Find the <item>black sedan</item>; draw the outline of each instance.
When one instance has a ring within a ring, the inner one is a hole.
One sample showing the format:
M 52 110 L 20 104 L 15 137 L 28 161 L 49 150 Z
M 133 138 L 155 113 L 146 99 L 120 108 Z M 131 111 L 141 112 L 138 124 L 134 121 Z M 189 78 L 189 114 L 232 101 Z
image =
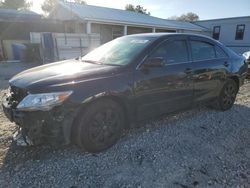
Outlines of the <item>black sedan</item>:
M 201 103 L 211 106 L 218 110 L 224 111 L 230 109 L 233 105 L 239 88 L 244 82 L 247 70 L 247 65 L 243 57 L 236 54 L 217 41 L 201 35 L 185 34 L 174 34 L 163 33 L 159 34 L 142 34 L 126 36 L 117 39 L 103 45 L 84 56 L 76 59 L 63 61 L 41 66 L 27 70 L 13 77 L 9 82 L 10 88 L 4 99 L 3 108 L 10 120 L 15 122 L 20 128 L 19 134 L 27 144 L 35 145 L 44 143 L 55 144 L 67 144 L 73 142 L 91 152 L 99 152 L 112 146 L 120 137 L 124 129 L 131 127 L 131 123 L 165 114 L 187 109 Z

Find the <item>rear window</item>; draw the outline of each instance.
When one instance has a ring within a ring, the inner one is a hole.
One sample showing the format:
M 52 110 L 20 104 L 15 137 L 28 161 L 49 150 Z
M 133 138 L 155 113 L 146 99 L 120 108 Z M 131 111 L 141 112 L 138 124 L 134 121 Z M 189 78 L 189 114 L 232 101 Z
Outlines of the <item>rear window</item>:
M 192 56 L 194 61 L 198 61 L 212 59 L 216 58 L 216 54 L 215 52 L 214 45 L 211 44 L 206 42 L 200 41 L 191 41 L 191 46 Z
M 172 64 L 179 63 L 188 62 L 189 58 L 187 48 L 186 41 L 184 40 L 178 40 L 174 41 L 167 41 L 163 43 L 152 53 L 151 57 L 161 57 L 165 59 L 167 63 L 168 64 Z
M 226 58 L 227 56 L 227 55 L 219 46 L 215 46 L 216 53 L 216 57 L 219 58 Z

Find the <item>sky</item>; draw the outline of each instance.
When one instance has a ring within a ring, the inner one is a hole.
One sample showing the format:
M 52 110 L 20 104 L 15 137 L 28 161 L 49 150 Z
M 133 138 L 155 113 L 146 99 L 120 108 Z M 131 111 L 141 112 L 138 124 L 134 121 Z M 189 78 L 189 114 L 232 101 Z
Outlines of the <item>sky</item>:
M 172 16 L 179 16 L 184 13 L 191 12 L 198 14 L 201 20 L 221 18 L 243 16 L 250 16 L 250 0 L 190 0 L 84 0 L 90 5 L 95 5 L 100 6 L 120 9 L 124 9 L 125 5 L 127 4 L 140 5 L 147 9 L 151 14 L 153 16 L 166 19 Z M 30 9 L 38 13 L 42 13 L 41 6 L 44 0 L 31 0 L 33 3 L 33 7 Z

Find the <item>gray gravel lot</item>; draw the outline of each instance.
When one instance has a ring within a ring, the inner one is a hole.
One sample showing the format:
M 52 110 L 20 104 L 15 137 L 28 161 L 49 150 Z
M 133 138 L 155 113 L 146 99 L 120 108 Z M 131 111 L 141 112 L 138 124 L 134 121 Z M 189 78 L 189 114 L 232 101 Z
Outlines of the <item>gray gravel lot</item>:
M 57 148 L 45 147 L 32 147 L 28 148 L 15 146 L 10 139 L 15 129 L 14 124 L 10 123 L 4 116 L 1 107 L 0 111 L 0 187 L 115 187 L 173 187 L 180 188 L 203 187 L 229 187 L 250 188 L 250 81 L 241 88 L 236 103 L 230 111 L 224 112 L 219 112 L 202 107 L 173 115 L 169 115 L 153 121 L 142 123 L 140 127 L 126 132 L 121 140 L 113 147 L 107 151 L 99 154 L 89 154 L 79 150 L 73 146 Z M 7 87 L 7 80 L 14 72 L 7 73 L 0 64 L 0 97 Z

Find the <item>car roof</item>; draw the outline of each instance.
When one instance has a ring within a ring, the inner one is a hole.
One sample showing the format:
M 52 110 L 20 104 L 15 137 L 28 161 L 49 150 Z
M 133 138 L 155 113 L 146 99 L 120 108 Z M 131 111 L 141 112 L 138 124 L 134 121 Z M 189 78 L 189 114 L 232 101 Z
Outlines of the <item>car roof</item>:
M 167 38 L 167 36 L 183 36 L 198 37 L 206 40 L 221 47 L 224 51 L 228 52 L 226 53 L 231 55 L 229 56 L 235 56 L 236 54 L 235 52 L 227 48 L 226 47 L 226 46 L 219 41 L 215 40 L 212 38 L 208 36 L 200 34 L 186 33 L 145 33 L 141 34 L 137 34 L 129 35 L 126 37 L 132 36 L 130 37 L 135 37 L 154 38 L 154 40 L 161 40 L 161 38 Z
M 201 34 L 185 33 L 169 33 L 165 32 L 167 33 L 149 33 L 135 34 L 129 35 L 127 36 L 134 37 L 146 37 L 159 38 L 169 36 L 188 36 L 199 37 L 206 38 L 211 40 L 212 38 Z

